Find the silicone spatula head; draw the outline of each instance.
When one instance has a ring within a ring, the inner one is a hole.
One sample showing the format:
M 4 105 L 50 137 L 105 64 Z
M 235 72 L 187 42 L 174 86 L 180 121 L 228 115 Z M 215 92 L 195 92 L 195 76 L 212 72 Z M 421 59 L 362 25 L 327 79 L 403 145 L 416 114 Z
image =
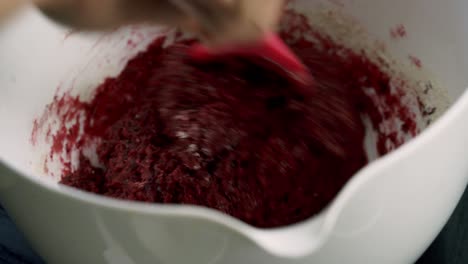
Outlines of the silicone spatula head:
M 314 80 L 309 70 L 281 39 L 276 33 L 267 33 L 257 41 L 251 43 L 243 44 L 225 45 L 213 48 L 200 44 L 193 45 L 189 51 L 189 56 L 198 61 L 206 62 L 216 60 L 221 57 L 230 56 L 241 56 L 246 58 L 261 59 L 267 67 L 271 67 L 276 72 L 283 75 L 295 83 L 294 87 L 302 96 L 310 96 L 313 92 Z

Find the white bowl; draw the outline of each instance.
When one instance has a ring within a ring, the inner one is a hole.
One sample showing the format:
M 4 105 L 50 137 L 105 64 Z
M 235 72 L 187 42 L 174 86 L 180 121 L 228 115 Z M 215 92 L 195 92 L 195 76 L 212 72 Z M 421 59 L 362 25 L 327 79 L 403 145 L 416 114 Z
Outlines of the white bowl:
M 104 37 L 98 34 L 75 34 L 68 36 L 66 30 L 50 22 L 29 6 L 7 23 L 0 26 L 0 184 L 0 200 L 37 251 L 50 263 L 123 263 L 339 263 L 413 263 L 436 236 L 454 209 L 468 181 L 468 94 L 464 92 L 468 82 L 468 17 L 464 14 L 468 7 L 468 2 L 452 0 L 393 0 L 315 1 L 297 0 L 296 5 L 302 9 L 310 9 L 318 4 L 325 6 L 334 6 L 353 17 L 372 36 L 382 41 L 393 56 L 401 61 L 408 61 L 408 54 L 420 58 L 425 68 L 446 88 L 453 103 L 445 114 L 419 136 L 399 149 L 365 167 L 348 183 L 326 210 L 319 215 L 296 225 L 269 230 L 258 229 L 213 210 L 191 206 L 171 205 L 156 205 L 115 200 L 83 192 L 57 184 L 57 179 L 45 176 L 41 166 L 46 148 L 32 148 L 30 140 L 33 120 L 40 115 L 59 87 L 66 89 L 77 87 L 83 97 L 105 77 L 117 74 L 131 56 L 145 47 L 162 29 L 141 27 L 126 29 Z M 391 38 L 388 30 L 400 24 L 405 25 L 409 36 L 398 40 Z M 125 41 L 136 29 L 139 46 L 129 50 Z M 104 54 L 111 59 L 104 68 L 93 62 L 104 60 Z

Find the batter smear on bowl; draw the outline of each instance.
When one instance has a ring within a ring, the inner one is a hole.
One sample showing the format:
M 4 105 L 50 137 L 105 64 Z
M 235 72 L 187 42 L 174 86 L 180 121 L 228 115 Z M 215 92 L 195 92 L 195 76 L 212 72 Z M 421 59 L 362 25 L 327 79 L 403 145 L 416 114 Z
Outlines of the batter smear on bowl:
M 93 166 L 85 156 L 81 154 L 79 167 L 75 169 L 67 168 L 60 183 L 95 193 L 117 198 L 158 203 L 200 205 L 216 209 L 258 227 L 275 227 L 295 223 L 316 214 L 329 204 L 352 175 L 369 162 L 364 147 L 365 131 L 361 116 L 367 114 L 375 127 L 392 113 L 379 111 L 364 89 L 370 87 L 392 107 L 403 122 L 405 131 L 414 135 L 418 132 L 411 112 L 399 103 L 399 95 L 390 92 L 390 78 L 368 59 L 317 35 L 320 43 L 309 41 L 283 31 L 282 36 L 310 70 L 316 80 L 314 85 L 315 93 L 314 98 L 304 98 L 295 93 L 290 81 L 246 59 L 234 57 L 211 63 L 201 64 L 193 61 L 185 54 L 192 41 L 183 41 L 163 48 L 164 38 L 158 39 L 144 51 L 131 60 L 118 77 L 108 79 L 96 89 L 92 102 L 82 102 L 75 98 L 61 98 L 60 104 L 69 104 L 69 111 L 81 111 L 87 116 L 83 126 L 84 136 L 63 131 L 78 131 L 77 126 L 62 127 L 54 137 L 54 143 L 66 140 L 81 148 L 96 138 L 100 167 Z M 378 154 L 389 152 L 388 141 L 397 146 L 404 142 L 392 133 L 378 135 Z M 68 143 L 52 151 L 71 151 Z M 301 23 L 301 30 L 312 30 Z

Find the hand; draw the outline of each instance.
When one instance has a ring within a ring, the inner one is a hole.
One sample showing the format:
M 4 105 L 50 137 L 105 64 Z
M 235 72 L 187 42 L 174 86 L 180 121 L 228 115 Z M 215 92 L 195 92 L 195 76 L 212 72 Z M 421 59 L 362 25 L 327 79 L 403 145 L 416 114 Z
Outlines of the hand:
M 34 0 L 40 9 L 50 17 L 64 24 L 81 29 L 95 29 L 102 30 L 132 23 L 149 22 L 176 27 L 198 34 L 207 44 L 216 45 L 226 43 L 251 41 L 262 36 L 264 32 L 275 30 L 283 7 L 284 0 Z

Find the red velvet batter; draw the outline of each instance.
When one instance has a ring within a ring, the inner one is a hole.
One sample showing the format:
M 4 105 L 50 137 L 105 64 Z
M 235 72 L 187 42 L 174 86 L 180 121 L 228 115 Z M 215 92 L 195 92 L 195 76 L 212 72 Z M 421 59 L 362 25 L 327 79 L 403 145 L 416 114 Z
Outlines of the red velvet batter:
M 161 46 L 163 39 L 158 39 L 144 52 L 132 59 L 118 77 L 106 80 L 98 89 L 92 102 L 85 103 L 70 99 L 76 110 L 84 111 L 87 117 L 84 129 L 86 136 L 74 143 L 81 147 L 88 139 L 101 138 L 97 151 L 103 168 L 94 168 L 83 155 L 78 170 L 63 175 L 61 183 L 99 194 L 125 199 L 162 203 L 202 205 L 219 210 L 258 227 L 276 227 L 301 221 L 317 213 L 327 205 L 353 174 L 368 162 L 363 148 L 364 130 L 360 117 L 364 112 L 370 116 L 375 126 L 383 118 L 363 92 L 361 87 L 373 87 L 377 93 L 387 97 L 390 103 L 397 98 L 389 94 L 389 77 L 380 71 L 378 67 L 362 56 L 356 55 L 325 39 L 321 42 L 327 49 L 320 49 L 304 39 L 294 39 L 285 32 L 283 36 L 311 70 L 318 84 L 316 98 L 305 99 L 293 93 L 292 84 L 276 74 L 241 58 L 231 58 L 216 63 L 200 65 L 191 61 L 185 54 L 188 43 L 180 43 L 163 50 Z M 415 124 L 402 108 L 401 115 L 407 129 L 416 132 Z M 381 155 L 388 151 L 382 146 L 386 140 L 397 140 L 391 135 L 380 135 L 379 142 Z M 60 131 L 53 141 L 78 139 Z

